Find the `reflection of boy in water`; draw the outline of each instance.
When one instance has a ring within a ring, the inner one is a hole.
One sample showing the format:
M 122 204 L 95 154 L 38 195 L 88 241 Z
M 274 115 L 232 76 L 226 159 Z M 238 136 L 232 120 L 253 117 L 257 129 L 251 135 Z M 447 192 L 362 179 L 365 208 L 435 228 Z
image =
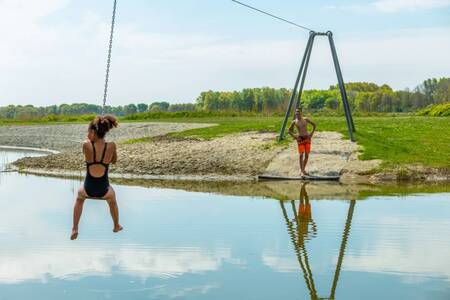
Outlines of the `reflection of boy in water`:
M 306 187 L 307 183 L 304 183 L 301 188 L 300 195 L 300 203 L 297 216 L 298 218 L 298 243 L 303 244 L 305 239 L 308 237 L 309 231 L 309 224 L 312 223 L 313 227 L 313 232 L 316 232 L 316 228 L 313 222 L 312 217 L 311 204 L 310 204 L 308 195 L 306 191 Z

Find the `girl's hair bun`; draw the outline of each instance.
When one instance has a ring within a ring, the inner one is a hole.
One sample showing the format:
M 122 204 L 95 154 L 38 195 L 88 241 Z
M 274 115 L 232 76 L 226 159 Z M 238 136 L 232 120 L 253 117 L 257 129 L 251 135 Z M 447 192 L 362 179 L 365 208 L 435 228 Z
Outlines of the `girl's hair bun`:
M 102 138 L 112 129 L 117 127 L 118 123 L 117 118 L 111 115 L 107 115 L 103 116 L 97 116 L 91 121 L 89 125 L 89 129 L 92 130 L 96 133 L 97 137 Z

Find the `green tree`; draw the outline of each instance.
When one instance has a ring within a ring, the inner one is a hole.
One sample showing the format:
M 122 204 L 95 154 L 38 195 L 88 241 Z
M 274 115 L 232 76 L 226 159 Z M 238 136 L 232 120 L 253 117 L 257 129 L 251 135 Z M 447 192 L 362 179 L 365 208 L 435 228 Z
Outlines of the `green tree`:
M 137 113 L 137 106 L 134 104 L 129 104 L 125 106 L 124 107 L 124 111 L 125 115 L 128 115 Z
M 139 103 L 138 105 L 137 103 L 137 110 L 139 113 L 146 112 L 148 110 L 149 106 L 147 104 L 143 103 Z

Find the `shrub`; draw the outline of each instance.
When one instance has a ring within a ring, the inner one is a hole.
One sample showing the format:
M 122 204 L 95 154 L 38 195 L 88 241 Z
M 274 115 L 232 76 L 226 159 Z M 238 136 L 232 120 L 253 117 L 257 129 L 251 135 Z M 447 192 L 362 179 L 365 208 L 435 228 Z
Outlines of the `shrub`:
M 424 116 L 443 117 L 450 116 L 450 102 L 445 102 L 443 103 L 434 105 L 426 107 L 426 108 L 418 112 L 417 115 Z

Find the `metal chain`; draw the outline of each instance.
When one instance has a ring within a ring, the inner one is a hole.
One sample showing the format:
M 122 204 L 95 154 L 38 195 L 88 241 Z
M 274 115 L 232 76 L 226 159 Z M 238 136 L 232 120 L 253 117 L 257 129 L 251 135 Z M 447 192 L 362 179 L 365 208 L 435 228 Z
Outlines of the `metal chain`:
M 104 89 L 103 101 L 102 110 L 102 114 L 105 114 L 105 110 L 108 92 L 109 77 L 110 73 L 111 59 L 113 40 L 115 23 L 116 13 L 117 4 L 117 0 L 114 0 L 114 5 L 113 10 L 111 27 L 109 45 L 107 62 Z

